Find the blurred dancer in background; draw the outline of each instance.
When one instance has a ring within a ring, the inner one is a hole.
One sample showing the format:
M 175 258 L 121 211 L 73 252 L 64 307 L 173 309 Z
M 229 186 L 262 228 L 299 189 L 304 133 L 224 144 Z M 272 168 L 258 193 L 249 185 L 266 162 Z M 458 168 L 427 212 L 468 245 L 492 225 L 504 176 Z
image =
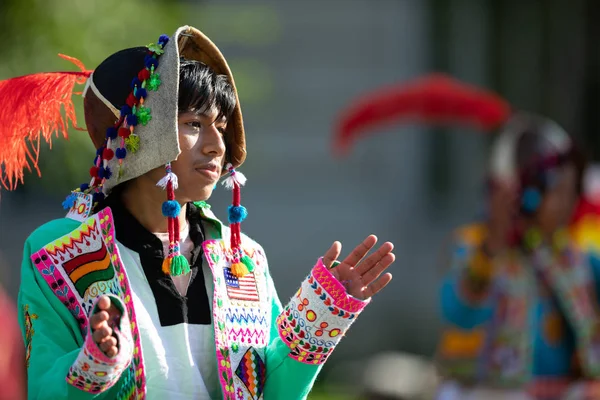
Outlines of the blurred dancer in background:
M 600 399 L 596 381 L 600 373 L 600 337 L 598 333 L 597 296 L 600 286 L 600 264 L 595 249 L 600 248 L 600 203 L 594 195 L 581 197 L 581 177 L 585 167 L 568 134 L 557 124 L 545 118 L 521 113 L 496 94 L 444 75 L 433 74 L 391 87 L 383 87 L 360 96 L 341 112 L 333 139 L 334 153 L 345 154 L 357 139 L 392 123 L 419 122 L 429 125 L 470 127 L 491 134 L 500 131 L 491 156 L 487 219 L 458 229 L 453 238 L 450 270 L 441 287 L 442 313 L 446 326 L 439 349 L 438 366 L 443 381 L 438 396 L 439 400 L 502 399 Z
M 600 374 L 600 335 L 597 311 L 597 294 L 600 289 L 600 262 L 577 249 L 569 224 L 579 198 L 583 166 L 570 138 L 564 130 L 552 121 L 537 116 L 517 114 L 505 125 L 492 150 L 490 169 L 489 215 L 487 220 L 460 228 L 456 231 L 451 258 L 451 268 L 441 287 L 442 314 L 447 326 L 441 341 L 437 362 L 445 379 L 439 391 L 438 400 L 499 399 L 595 399 L 600 398 L 596 379 Z

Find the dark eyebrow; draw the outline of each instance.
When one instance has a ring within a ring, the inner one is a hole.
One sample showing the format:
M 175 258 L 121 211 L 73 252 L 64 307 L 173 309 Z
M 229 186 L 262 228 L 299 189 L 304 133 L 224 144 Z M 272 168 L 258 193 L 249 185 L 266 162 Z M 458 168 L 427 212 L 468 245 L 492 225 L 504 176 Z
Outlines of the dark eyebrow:
M 188 111 L 185 113 L 190 113 L 196 115 L 194 116 L 208 118 L 208 115 L 207 115 L 205 110 L 190 110 L 192 111 Z M 228 122 L 226 116 L 222 115 L 221 114 L 220 120 L 215 120 L 211 122 L 214 123 L 222 123 L 227 124 Z

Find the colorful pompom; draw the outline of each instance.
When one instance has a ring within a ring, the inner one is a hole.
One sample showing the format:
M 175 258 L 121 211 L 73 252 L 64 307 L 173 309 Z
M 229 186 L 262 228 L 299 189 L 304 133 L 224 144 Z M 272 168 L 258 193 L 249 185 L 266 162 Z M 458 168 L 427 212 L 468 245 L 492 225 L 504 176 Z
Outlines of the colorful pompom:
M 117 137 L 117 129 L 114 127 L 108 127 L 106 133 L 106 137 L 109 139 L 116 139 Z
M 133 93 L 130 93 L 127 98 L 126 101 L 126 105 L 130 107 L 132 107 L 136 105 L 138 101 L 138 100 L 134 95 Z
M 140 137 L 134 134 L 131 134 L 126 140 L 125 138 L 125 143 L 127 151 L 131 153 L 135 153 L 139 150 L 140 144 Z
M 142 69 L 138 74 L 138 77 L 141 82 L 148 80 L 150 76 L 150 71 L 147 69 Z M 151 56 L 146 56 L 146 63 L 148 60 L 152 60 L 155 62 L 157 62 L 158 61 Z
M 85 183 L 80 185 L 80 190 L 81 192 L 85 192 L 89 188 L 89 184 L 87 183 Z
M 189 263 L 186 258 L 182 255 L 177 255 L 172 258 L 172 261 L 170 267 L 170 275 L 175 277 L 179 276 L 184 275 L 190 272 L 190 267 Z
M 126 117 L 132 113 L 132 107 L 127 104 L 127 105 L 122 106 L 120 110 L 120 116 L 122 117 Z
M 105 167 L 100 167 L 98 173 L 98 177 L 102 179 L 110 179 L 112 175 L 112 172 L 109 167 L 103 168 Z
M 99 168 L 95 166 L 90 168 L 90 176 L 93 177 L 98 177 L 99 169 Z
M 151 112 L 149 108 L 142 106 L 140 106 L 136 113 L 137 118 L 139 123 L 140 123 L 145 126 L 152 118 Z
M 127 152 L 125 148 L 117 148 L 115 153 L 117 158 L 117 159 L 121 160 L 125 158 L 126 158 L 126 156 Z
M 255 264 L 254 262 L 249 256 L 245 255 L 239 260 L 248 268 L 246 269 L 250 272 L 253 272 L 255 268 Z
M 141 83 L 140 79 L 136 76 L 137 77 L 134 77 L 131 83 L 131 87 L 133 90 L 136 86 L 140 86 L 141 84 Z
M 161 55 L 165 52 L 160 44 L 156 44 L 152 43 L 154 44 L 149 44 L 147 47 L 152 55 L 152 53 L 153 53 L 157 55 Z
M 158 62 L 156 58 L 152 56 L 148 55 L 145 58 L 145 66 L 148 70 L 152 69 L 152 67 L 156 68 L 158 66 Z M 138 79 L 139 77 L 141 81 L 142 80 L 140 76 L 138 74 Z
M 248 215 L 247 210 L 244 206 L 238 206 L 230 205 L 228 208 L 228 219 L 230 223 L 240 223 L 246 219 L 247 215 Z
M 129 137 L 131 133 L 131 131 L 129 128 L 121 127 L 118 132 L 118 135 L 123 138 L 125 139 Z
M 135 97 L 138 99 L 142 98 L 146 98 L 147 96 L 147 90 L 143 88 L 140 88 L 136 90 Z
M 127 124 L 130 126 L 136 126 L 138 123 L 137 116 L 133 114 L 130 114 L 126 116 Z
M 239 278 L 240 278 L 246 275 L 250 272 L 245 264 L 240 261 L 233 263 L 230 268 L 231 268 L 231 273 L 235 276 Z
M 162 203 L 162 212 L 165 217 L 176 218 L 179 214 L 181 210 L 181 207 L 177 201 L 173 200 L 168 200 Z
M 160 35 L 160 36 L 158 40 L 158 43 L 163 45 L 163 47 L 168 43 L 169 39 L 170 39 L 168 35 L 164 34 Z
M 107 148 L 103 150 L 102 154 L 102 158 L 105 160 L 110 161 L 114 156 L 114 151 L 111 149 Z
M 158 73 L 153 73 L 147 82 L 146 86 L 148 90 L 154 91 L 158 90 L 158 89 L 162 82 L 160 79 L 160 74 Z

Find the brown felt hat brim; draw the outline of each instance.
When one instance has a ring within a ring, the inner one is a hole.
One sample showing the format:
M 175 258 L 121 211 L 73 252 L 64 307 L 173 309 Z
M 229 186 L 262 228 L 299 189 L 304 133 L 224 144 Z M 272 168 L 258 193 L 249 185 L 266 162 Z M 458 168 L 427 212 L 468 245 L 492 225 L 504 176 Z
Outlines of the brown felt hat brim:
M 236 105 L 233 114 L 228 122 L 227 130 L 229 156 L 229 161 L 237 168 L 245 161 L 246 155 L 245 132 L 244 133 L 243 119 L 238 94 L 233 75 L 224 57 L 220 51 L 212 41 L 198 29 L 189 26 L 181 32 L 178 39 L 178 46 L 181 54 L 184 58 L 203 62 L 218 74 L 226 75 L 234 89 L 236 100 Z

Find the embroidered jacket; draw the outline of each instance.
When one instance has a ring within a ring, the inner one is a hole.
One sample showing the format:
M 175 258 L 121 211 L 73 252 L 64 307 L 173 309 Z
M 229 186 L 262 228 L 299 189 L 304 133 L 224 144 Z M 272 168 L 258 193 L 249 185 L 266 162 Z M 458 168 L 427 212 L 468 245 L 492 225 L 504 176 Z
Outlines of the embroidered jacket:
M 20 321 L 29 362 L 28 373 L 28 389 L 30 398 L 57 399 L 133 399 L 154 398 L 146 389 L 146 367 L 144 356 L 150 354 L 141 339 L 140 330 L 153 328 L 148 319 L 136 316 L 136 309 L 142 309 L 138 295 L 131 287 L 128 276 L 136 266 L 128 255 L 129 249 L 117 239 L 113 214 L 108 206 L 93 216 L 87 216 L 89 207 L 81 197 L 76 208 L 81 215 L 49 222 L 32 233 L 25 243 L 21 289 L 19 295 Z M 263 249 L 245 235 L 242 241 L 245 253 L 252 258 L 256 267 L 249 275 L 238 279 L 230 273 L 227 247 L 229 231 L 216 218 L 204 202 L 189 207 L 212 227 L 202 243 L 203 257 L 212 271 L 214 290 L 208 297 L 212 304 L 212 322 L 214 326 L 215 353 L 222 396 L 226 399 L 305 399 L 322 365 L 367 303 L 351 297 L 319 260 L 286 307 L 282 307 L 275 291 Z M 119 355 L 111 359 L 102 353 L 92 339 L 88 322 L 94 311 L 97 298 L 103 294 L 110 295 L 112 302 L 124 312 L 117 333 L 120 347 Z M 193 305 L 202 308 L 202 298 L 197 298 Z M 147 275 L 150 287 L 153 279 Z
M 480 246 L 486 233 L 482 225 L 477 224 L 459 229 L 452 253 L 451 269 L 441 287 L 441 309 L 446 325 L 439 348 L 438 363 L 445 377 L 467 383 L 516 388 L 535 383 L 536 379 L 566 382 L 561 387 L 565 390 L 573 376 L 580 376 L 584 379 L 597 379 L 600 375 L 600 336 L 597 311 L 597 295 L 600 266 L 595 258 L 589 259 L 568 243 L 561 249 L 539 248 L 527 256 L 517 249 L 505 257 L 491 260 L 483 254 Z M 476 296 L 469 292 L 467 280 L 474 275 L 491 281 L 488 289 Z M 546 387 L 556 387 L 547 383 Z M 577 368 L 573 368 L 575 359 Z

